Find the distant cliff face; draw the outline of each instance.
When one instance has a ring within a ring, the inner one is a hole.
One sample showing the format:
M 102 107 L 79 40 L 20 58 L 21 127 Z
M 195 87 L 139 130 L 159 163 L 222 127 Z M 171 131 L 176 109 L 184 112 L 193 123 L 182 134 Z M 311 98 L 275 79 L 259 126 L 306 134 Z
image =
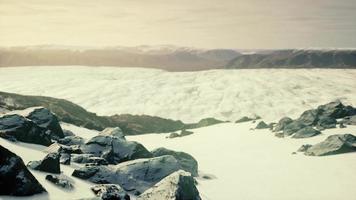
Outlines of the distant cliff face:
M 0 67 L 19 66 L 48 66 L 63 65 L 107 66 L 130 67 L 137 67 L 156 68 L 171 71 L 193 71 L 211 69 L 222 68 L 232 59 L 240 54 L 234 50 L 224 49 L 205 50 L 179 47 L 151 47 L 147 46 L 141 47 L 88 48 L 68 47 L 44 46 L 34 46 L 32 47 L 18 47 L 0 48 Z
M 280 50 L 278 51 L 274 51 L 263 54 L 253 54 L 237 56 L 237 57 L 229 62 L 224 68 L 231 69 L 261 68 L 356 68 L 356 50 Z

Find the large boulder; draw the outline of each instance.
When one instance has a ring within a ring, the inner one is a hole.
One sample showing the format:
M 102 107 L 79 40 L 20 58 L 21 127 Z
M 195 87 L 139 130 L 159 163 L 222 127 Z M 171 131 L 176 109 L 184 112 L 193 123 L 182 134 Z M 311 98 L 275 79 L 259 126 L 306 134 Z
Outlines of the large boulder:
M 293 134 L 292 138 L 306 138 L 315 136 L 320 134 L 321 132 L 317 130 L 316 130 L 310 126 L 306 126 L 308 127 L 305 127 L 299 130 L 294 134 Z
M 147 190 L 136 199 L 138 200 L 201 200 L 201 198 L 195 184 L 194 178 L 188 173 L 182 170 L 173 173 L 162 180 L 156 184 L 151 188 Z
M 78 136 L 66 136 L 66 137 L 59 139 L 57 142 L 61 144 L 70 146 L 71 145 L 82 145 L 86 142 L 85 141 L 82 137 Z
M 130 200 L 130 196 L 126 193 L 127 192 L 120 187 L 120 186 L 112 184 L 99 184 L 101 185 L 96 185 L 91 187 L 91 189 L 94 193 L 95 195 L 99 197 L 103 200 Z
M 303 124 L 311 126 L 316 124 L 318 120 L 320 113 L 321 113 L 320 110 L 316 109 L 312 109 L 310 110 L 304 111 L 300 117 L 299 117 L 298 121 L 303 123 Z
M 294 121 L 288 124 L 284 127 L 283 132 L 284 136 L 289 136 L 306 127 L 307 125 L 306 126 L 303 122 L 296 120 L 294 120 Z
M 141 158 L 147 158 L 152 157 L 151 153 L 141 144 L 133 141 L 128 141 L 124 139 L 112 136 L 102 135 L 98 135 L 89 140 L 86 144 L 81 147 L 83 152 L 88 154 L 92 154 L 96 156 L 102 157 L 107 160 L 111 164 L 117 164 L 121 162 Z
M 62 129 L 59 123 L 57 116 L 47 109 L 42 107 L 38 107 L 40 108 L 35 108 L 25 117 L 31 120 L 41 127 L 46 129 L 50 131 L 50 134 L 53 139 L 57 139 L 65 137 Z
M 119 137 L 117 138 L 125 139 L 125 136 L 122 130 L 118 127 L 113 127 L 115 128 L 107 128 L 100 132 L 99 135 L 108 136 Z
M 336 126 L 337 120 L 334 118 L 326 116 L 321 116 L 323 117 L 320 117 L 317 123 L 317 127 L 321 129 L 326 129 L 335 128 Z
M 43 160 L 39 161 L 32 161 L 28 163 L 28 167 L 32 168 L 32 169 L 41 171 L 46 172 L 59 174 L 60 172 L 60 154 L 58 153 L 50 153 L 46 155 L 46 156 Z
M 164 148 L 158 148 L 154 150 L 153 149 L 152 153 L 154 157 L 157 157 L 167 155 L 171 155 L 175 157 L 179 162 L 182 167 L 182 169 L 186 171 L 191 173 L 193 176 L 197 176 L 198 174 L 198 163 L 194 157 L 189 154 L 188 153 L 175 151 Z
M 0 195 L 24 196 L 28 196 L 44 192 L 47 192 L 26 167 L 21 158 L 7 149 L 0 145 Z
M 178 160 L 172 156 L 168 155 L 159 157 L 144 159 L 139 159 L 131 161 L 124 162 L 119 164 L 115 166 L 85 166 L 74 170 L 72 175 L 79 178 L 90 181 L 94 183 L 107 184 L 118 184 L 127 191 L 131 191 L 139 193 L 143 192 L 170 174 L 182 168 Z
M 356 115 L 356 108 L 354 108 L 351 106 L 347 106 L 343 105 L 340 101 L 336 101 L 323 105 L 319 106 L 318 109 L 322 114 L 322 116 L 329 117 L 336 119 L 344 118 L 344 117 Z
M 352 152 L 356 151 L 356 136 L 355 136 L 351 134 L 338 134 L 336 135 L 332 135 L 326 138 L 326 140 L 312 146 L 305 151 L 305 155 L 314 156 L 324 156 L 338 154 Z
M 273 130 L 274 132 L 283 131 L 284 127 L 294 121 L 292 119 L 288 117 L 285 117 L 281 119 L 280 118 L 279 122 L 278 122 Z
M 72 162 L 84 164 L 93 165 L 108 165 L 108 163 L 104 158 L 95 156 L 96 155 L 90 154 L 73 154 L 72 157 Z
M 22 116 L 15 114 L 10 114 L 12 115 L 7 115 L 0 117 L 0 137 L 7 139 L 17 140 L 23 142 L 43 145 L 48 146 L 52 143 L 50 135 L 45 128 L 40 127 L 35 123 L 32 121 L 27 119 Z

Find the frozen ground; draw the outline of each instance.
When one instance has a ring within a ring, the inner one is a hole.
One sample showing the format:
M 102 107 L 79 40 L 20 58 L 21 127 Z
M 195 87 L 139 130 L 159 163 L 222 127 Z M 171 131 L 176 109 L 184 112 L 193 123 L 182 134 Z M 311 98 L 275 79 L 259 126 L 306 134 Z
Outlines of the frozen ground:
M 241 116 L 257 114 L 268 120 L 276 120 L 286 115 L 294 117 L 306 109 L 338 99 L 351 104 L 356 104 L 356 70 L 348 69 L 275 69 L 241 70 L 217 70 L 194 72 L 179 72 L 172 73 L 154 69 L 95 67 L 71 66 L 73 67 L 28 67 L 0 68 L 0 91 L 32 95 L 43 95 L 67 99 L 101 115 L 108 115 L 124 113 L 137 114 L 146 114 L 182 120 L 186 122 L 194 122 L 206 117 L 214 117 L 226 120 L 235 120 Z
M 356 134 L 356 126 L 350 126 L 346 129 L 333 129 L 325 130 L 322 135 L 307 139 L 293 139 L 289 138 L 283 139 L 275 137 L 269 130 L 249 130 L 257 124 L 247 123 L 238 124 L 226 123 L 194 130 L 195 134 L 180 138 L 170 139 L 165 138 L 166 134 L 153 134 L 127 137 L 129 139 L 138 141 L 144 144 L 147 148 L 152 149 L 162 146 L 173 149 L 188 152 L 198 160 L 200 173 L 212 175 L 217 178 L 210 180 L 199 179 L 198 188 L 204 200 L 302 200 L 346 200 L 355 199 L 356 195 L 356 168 L 355 153 L 346 154 L 324 157 L 309 157 L 302 154 L 292 155 L 302 144 L 314 144 L 319 142 L 330 134 L 345 133 L 351 133 Z

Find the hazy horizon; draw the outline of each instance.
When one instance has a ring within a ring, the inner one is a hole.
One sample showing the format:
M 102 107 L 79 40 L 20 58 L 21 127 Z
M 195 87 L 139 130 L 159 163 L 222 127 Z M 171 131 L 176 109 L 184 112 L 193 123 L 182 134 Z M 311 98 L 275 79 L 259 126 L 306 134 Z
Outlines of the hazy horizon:
M 170 45 L 204 48 L 268 49 L 313 48 L 351 48 L 356 47 L 356 13 L 354 12 L 356 5 L 353 0 L 342 0 L 337 2 L 332 0 L 300 1 L 293 1 L 271 0 L 267 2 L 240 0 L 225 0 L 221 1 L 205 0 L 190 1 L 184 0 L 173 0 L 168 2 L 163 0 L 144 1 L 134 0 L 129 1 L 125 0 L 86 1 L 82 0 L 74 1 L 65 0 L 59 1 L 31 0 L 24 1 L 16 0 L 0 0 L 0 46 L 18 46 L 52 44 L 76 46 L 128 46 L 172 44 Z

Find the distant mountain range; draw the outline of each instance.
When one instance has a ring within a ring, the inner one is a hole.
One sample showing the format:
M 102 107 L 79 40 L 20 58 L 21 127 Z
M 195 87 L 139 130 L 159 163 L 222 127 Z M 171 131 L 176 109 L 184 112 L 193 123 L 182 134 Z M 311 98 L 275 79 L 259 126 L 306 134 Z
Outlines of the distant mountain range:
M 163 46 L 111 47 L 102 48 L 94 47 L 79 47 L 67 46 L 43 45 L 41 46 L 6 47 L 0 48 L 0 67 L 23 66 L 59 66 L 74 65 L 97 66 L 138 67 L 163 69 L 169 71 L 193 71 L 213 69 L 235 69 L 258 68 L 356 68 L 356 50 L 337 49 L 331 50 L 257 50 L 219 49 L 202 49 L 183 47 L 179 47 L 167 45 Z
M 240 55 L 235 58 L 228 63 L 225 68 L 229 69 L 256 68 L 356 68 L 356 50 L 279 50 L 275 51 L 260 53 Z

